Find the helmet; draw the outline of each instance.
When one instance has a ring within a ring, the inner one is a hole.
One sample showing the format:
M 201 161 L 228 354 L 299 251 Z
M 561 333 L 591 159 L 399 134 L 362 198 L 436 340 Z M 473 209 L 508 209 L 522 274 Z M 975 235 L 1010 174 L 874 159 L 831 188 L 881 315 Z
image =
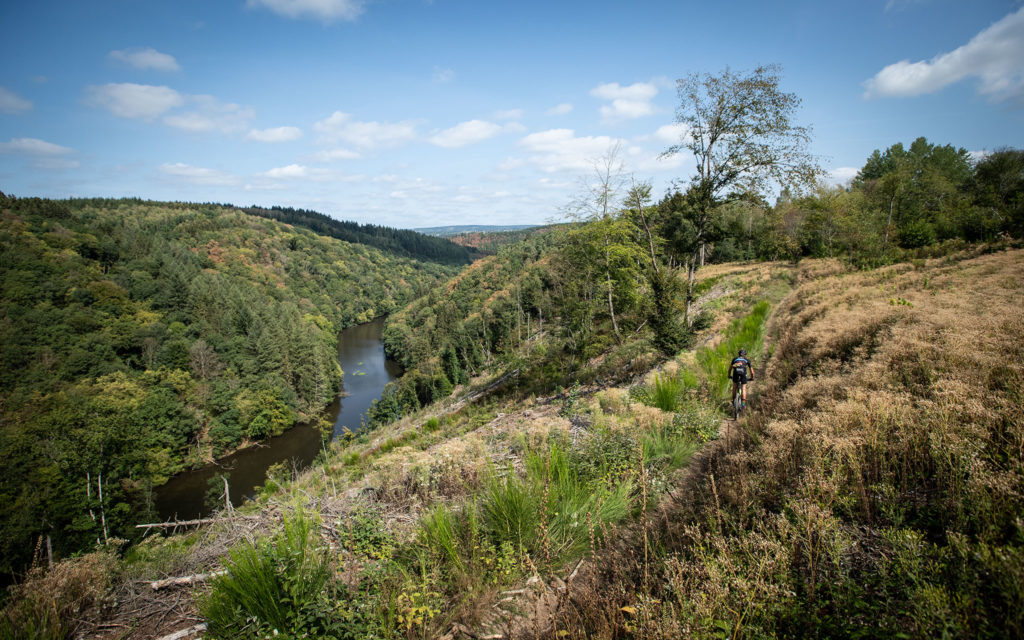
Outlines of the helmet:
M 740 356 L 746 356 L 747 354 L 746 350 L 744 349 L 739 349 L 739 352 L 738 352 Z

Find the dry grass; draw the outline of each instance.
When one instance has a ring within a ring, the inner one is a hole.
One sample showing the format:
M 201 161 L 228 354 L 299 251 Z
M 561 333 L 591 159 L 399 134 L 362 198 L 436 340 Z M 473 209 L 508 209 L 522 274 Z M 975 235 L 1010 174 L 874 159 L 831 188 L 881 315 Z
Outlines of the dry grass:
M 853 273 L 834 262 L 807 261 L 799 269 L 802 285 L 778 307 L 773 320 L 774 345 L 766 383 L 757 401 L 764 410 L 735 442 L 716 444 L 692 470 L 703 472 L 678 490 L 655 534 L 663 550 L 654 568 L 642 564 L 633 548 L 612 549 L 597 561 L 600 566 L 559 610 L 554 626 L 572 637 L 820 637 L 824 636 L 1019 637 L 1024 634 L 1024 424 L 1021 413 L 1024 378 L 1024 299 L 1020 276 L 1024 252 L 1010 251 L 972 258 L 962 257 Z

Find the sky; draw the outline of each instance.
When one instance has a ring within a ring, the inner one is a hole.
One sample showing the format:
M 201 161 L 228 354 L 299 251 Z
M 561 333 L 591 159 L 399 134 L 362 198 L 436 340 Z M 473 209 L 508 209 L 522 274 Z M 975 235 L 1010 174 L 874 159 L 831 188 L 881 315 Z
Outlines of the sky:
M 812 151 L 833 182 L 849 181 L 872 151 L 921 137 L 981 154 L 1003 147 L 1024 147 L 1024 3 L 1019 0 L 871 0 L 770 2 L 737 0 L 699 3 L 683 1 L 325 0 L 38 0 L 0 5 L 0 191 L 22 197 L 123 197 L 314 209 L 340 219 L 406 228 L 459 224 L 537 224 L 559 219 L 601 157 L 617 144 L 628 174 L 652 183 L 656 198 L 690 178 L 694 168 L 692 156 L 661 154 L 678 140 L 676 80 L 693 73 L 744 72 L 769 63 L 781 65 L 781 89 L 802 99 L 796 121 L 813 129 Z

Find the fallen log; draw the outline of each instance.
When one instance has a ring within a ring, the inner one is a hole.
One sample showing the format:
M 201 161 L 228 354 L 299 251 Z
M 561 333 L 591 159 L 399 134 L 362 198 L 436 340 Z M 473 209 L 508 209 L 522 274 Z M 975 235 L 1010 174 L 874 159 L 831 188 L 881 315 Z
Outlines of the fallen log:
M 212 523 L 230 519 L 225 516 L 187 520 L 178 520 L 156 523 L 136 524 L 135 528 L 145 529 L 158 528 L 171 528 L 189 526 L 195 526 Z M 232 517 L 236 519 L 247 520 L 259 519 L 258 516 L 246 515 L 248 516 L 234 515 Z
M 195 574 L 187 576 L 170 578 L 150 582 L 150 585 L 153 590 L 157 590 L 173 586 L 177 586 L 194 584 L 205 581 L 217 576 L 226 574 L 227 570 L 215 571 L 215 572 Z
M 193 626 L 159 638 L 158 640 L 181 640 L 181 639 L 206 630 L 207 626 L 204 622 Z
M 205 518 L 201 519 L 197 519 L 181 521 L 172 521 L 157 523 L 138 524 L 134 526 L 141 529 L 158 528 L 172 528 L 182 526 L 194 526 L 216 522 L 220 518 Z

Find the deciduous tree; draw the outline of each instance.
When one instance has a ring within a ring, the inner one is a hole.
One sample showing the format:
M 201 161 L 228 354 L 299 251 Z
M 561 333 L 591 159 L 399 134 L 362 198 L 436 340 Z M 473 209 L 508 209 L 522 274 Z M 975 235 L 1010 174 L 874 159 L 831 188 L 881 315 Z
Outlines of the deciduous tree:
M 795 94 L 782 91 L 779 65 L 760 66 L 749 73 L 736 73 L 727 68 L 718 74 L 694 73 L 677 81 L 679 102 L 675 121 L 684 126 L 680 140 L 665 151 L 663 157 L 683 152 L 691 153 L 696 161 L 696 170 L 688 181 L 686 214 L 694 228 L 694 240 L 688 262 L 689 291 L 707 241 L 715 208 L 724 203 L 742 198 L 749 194 L 764 194 L 775 186 L 790 186 L 796 189 L 812 185 L 821 172 L 815 157 L 808 150 L 811 134 L 810 128 L 798 125 L 793 121 L 801 101 Z M 688 319 L 691 294 L 688 290 L 686 315 Z

